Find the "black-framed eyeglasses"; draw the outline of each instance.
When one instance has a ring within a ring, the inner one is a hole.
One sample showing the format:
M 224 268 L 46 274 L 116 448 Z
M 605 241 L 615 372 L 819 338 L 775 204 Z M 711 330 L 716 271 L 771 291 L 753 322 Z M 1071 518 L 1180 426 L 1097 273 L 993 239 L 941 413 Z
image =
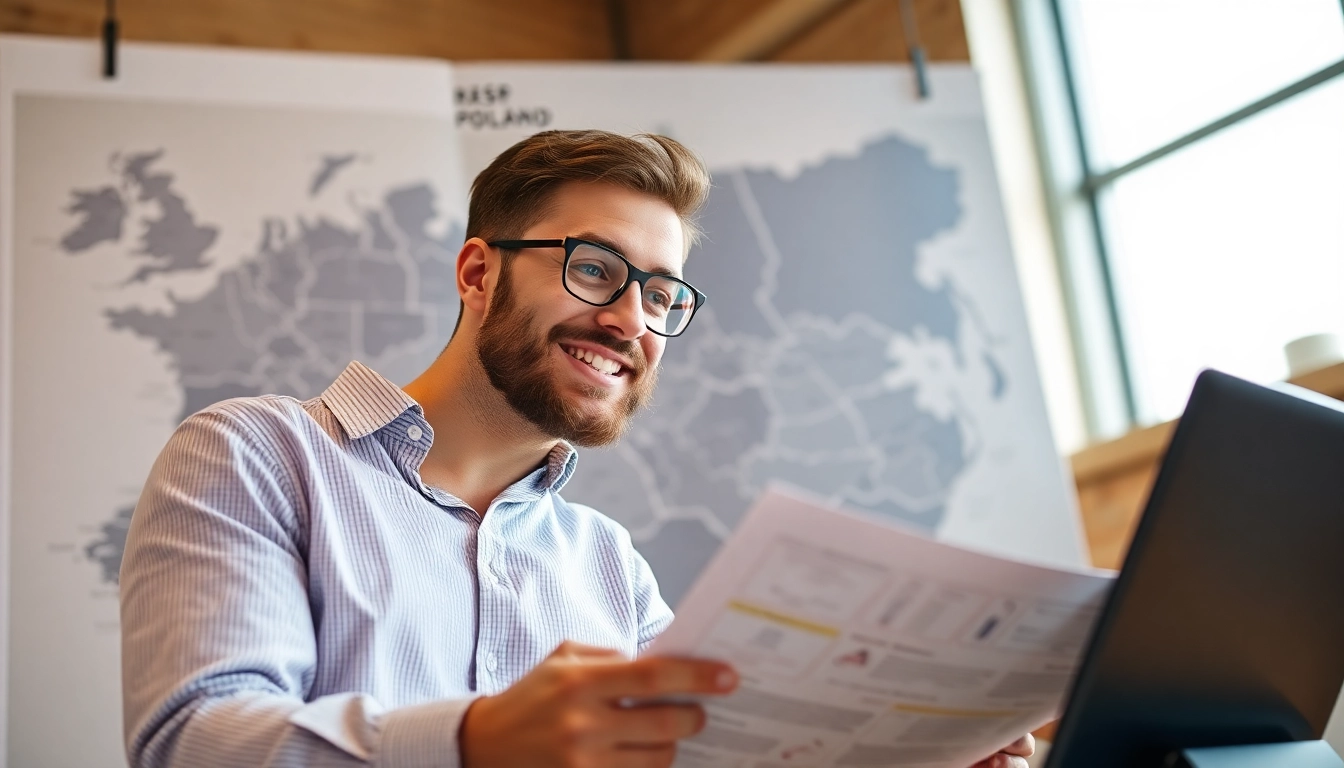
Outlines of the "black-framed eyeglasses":
M 646 327 L 655 334 L 667 337 L 679 336 L 688 327 L 697 310 L 706 302 L 707 296 L 679 278 L 640 270 L 619 253 L 601 244 L 574 237 L 560 239 L 504 240 L 489 242 L 490 246 L 509 250 L 564 247 L 565 261 L 562 276 L 564 287 L 574 297 L 593 306 L 609 305 L 621 297 L 632 283 L 639 283 Z

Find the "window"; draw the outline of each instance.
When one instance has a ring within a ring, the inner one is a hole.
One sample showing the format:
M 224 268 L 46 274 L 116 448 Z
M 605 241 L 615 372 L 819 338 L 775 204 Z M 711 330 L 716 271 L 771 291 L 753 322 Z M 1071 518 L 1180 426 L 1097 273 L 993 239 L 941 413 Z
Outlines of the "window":
M 1098 438 L 1179 415 L 1197 372 L 1208 366 L 1260 382 L 1287 376 L 1282 347 L 1293 338 L 1320 332 L 1344 333 L 1344 4 L 1339 0 L 1055 0 L 1045 3 L 1022 1 L 1018 14 L 1046 160 L 1056 234 L 1070 299 L 1091 431 Z

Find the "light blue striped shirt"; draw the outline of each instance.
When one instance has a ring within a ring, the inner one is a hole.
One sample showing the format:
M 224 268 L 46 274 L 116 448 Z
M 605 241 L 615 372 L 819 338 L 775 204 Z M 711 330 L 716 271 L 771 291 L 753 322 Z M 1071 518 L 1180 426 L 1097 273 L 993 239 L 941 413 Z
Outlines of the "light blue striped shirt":
M 434 437 L 419 405 L 396 386 L 359 363 L 352 363 L 320 397 L 304 402 L 277 396 L 234 399 L 210 407 L 184 421 L 158 457 L 133 516 L 121 573 L 122 664 L 125 734 L 131 766 L 457 766 L 457 727 L 472 698 L 505 690 L 567 638 L 636 655 L 670 623 L 673 614 L 659 595 L 654 577 L 621 525 L 587 507 L 567 503 L 557 494 L 575 469 L 575 451 L 561 442 L 538 469 L 509 487 L 479 516 L 457 497 L 423 483 L 418 470 Z

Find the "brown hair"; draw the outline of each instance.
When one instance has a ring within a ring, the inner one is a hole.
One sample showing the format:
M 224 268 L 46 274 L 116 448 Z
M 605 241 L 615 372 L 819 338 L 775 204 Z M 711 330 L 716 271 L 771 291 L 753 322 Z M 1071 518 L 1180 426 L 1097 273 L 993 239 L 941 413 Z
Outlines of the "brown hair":
M 599 130 L 552 130 L 534 134 L 506 150 L 475 178 L 471 190 L 466 238 L 479 237 L 485 240 L 520 237 L 526 229 L 544 216 L 556 188 L 569 181 L 607 182 L 653 196 L 668 203 L 681 219 L 687 252 L 698 240 L 701 233 L 693 218 L 710 193 L 710 177 L 702 162 L 687 148 L 671 138 L 653 134 L 641 134 L 630 137 Z

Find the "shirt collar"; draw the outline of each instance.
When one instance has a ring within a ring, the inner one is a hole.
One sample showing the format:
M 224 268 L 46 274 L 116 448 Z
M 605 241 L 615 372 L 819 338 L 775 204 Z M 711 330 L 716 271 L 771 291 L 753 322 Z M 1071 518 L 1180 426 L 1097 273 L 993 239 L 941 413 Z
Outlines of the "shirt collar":
M 358 361 L 352 361 L 340 375 L 322 394 L 321 399 L 336 418 L 351 440 L 359 439 L 375 432 L 393 422 L 409 409 L 423 415 L 423 408 L 399 387 Z M 558 492 L 573 475 L 577 464 L 577 453 L 571 444 L 561 439 L 549 452 L 535 488 L 540 492 Z
M 547 457 L 544 473 L 539 482 L 539 490 L 557 493 L 566 484 L 575 471 L 577 462 L 577 452 L 568 442 L 561 440 L 552 448 Z
M 341 425 L 350 439 L 360 439 L 384 427 L 412 408 L 422 413 L 421 406 L 397 386 L 358 361 L 352 361 L 340 375 L 323 393 L 320 397 Z

